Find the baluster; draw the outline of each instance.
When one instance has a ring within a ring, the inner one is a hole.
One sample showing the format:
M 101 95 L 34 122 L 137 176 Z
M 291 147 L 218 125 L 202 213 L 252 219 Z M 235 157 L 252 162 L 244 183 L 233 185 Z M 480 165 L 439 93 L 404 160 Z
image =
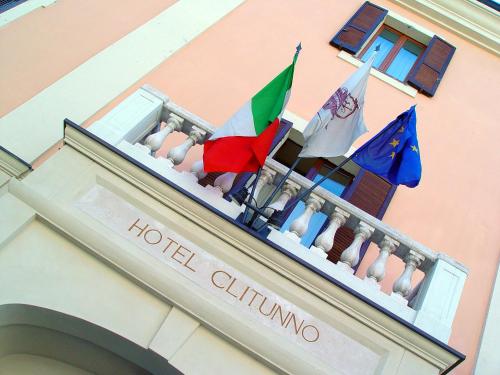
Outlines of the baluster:
M 379 282 L 384 278 L 385 274 L 387 261 L 389 257 L 395 250 L 399 246 L 399 242 L 396 241 L 389 237 L 390 236 L 385 235 L 382 241 L 378 244 L 380 251 L 378 256 L 374 262 L 370 266 L 367 271 L 367 275 L 366 280 L 375 285 L 379 286 Z
M 393 286 L 393 292 L 404 298 L 407 297 L 411 289 L 411 282 L 413 274 L 416 269 L 425 259 L 423 255 L 411 249 L 404 259 L 405 263 L 405 269 L 399 278 L 395 282 Z
M 342 252 L 341 256 L 340 261 L 338 265 L 342 266 L 345 270 L 351 273 L 354 273 L 353 267 L 356 266 L 359 261 L 359 253 L 361 246 L 374 232 L 374 228 L 363 222 L 360 222 L 356 228 L 354 232 L 355 236 L 353 241 L 349 247 Z
M 268 167 L 264 166 L 262 170 L 260 178 L 255 188 L 254 197 L 257 201 L 257 199 L 262 189 L 265 185 L 270 184 L 273 180 L 276 174 L 277 173 L 273 170 L 269 169 Z M 249 196 L 246 198 L 249 199 Z
M 337 230 L 345 224 L 350 215 L 349 213 L 343 210 L 338 207 L 336 207 L 334 211 L 330 217 L 330 221 L 327 229 L 322 232 L 316 239 L 314 244 L 317 249 L 320 249 L 321 252 L 316 252 L 325 258 L 327 254 L 333 246 L 334 242 L 334 238 Z M 323 252 L 323 254 L 320 253 Z
M 272 215 L 275 210 L 279 211 L 283 209 L 290 198 L 296 195 L 300 188 L 300 185 L 288 180 L 284 185 L 280 195 L 277 200 L 266 208 L 264 213 L 268 217 Z
M 206 176 L 208 174 L 204 171 L 204 167 L 203 160 L 198 160 L 194 162 L 191 168 L 191 173 L 195 176 L 198 181 Z
M 313 214 L 317 212 L 321 208 L 325 201 L 325 200 L 319 197 L 312 193 L 308 199 L 307 199 L 305 208 L 302 214 L 291 223 L 289 231 L 297 236 L 298 236 L 299 242 L 302 237 L 308 230 L 310 220 Z
M 172 113 L 170 113 L 166 124 L 163 129 L 162 129 L 156 133 L 149 135 L 144 142 L 144 146 L 148 147 L 152 152 L 156 152 L 159 148 L 160 149 L 168 135 L 175 131 L 179 131 L 182 129 L 182 125 L 184 121 L 184 119 Z
M 186 156 L 189 149 L 202 140 L 205 136 L 206 132 L 194 126 L 193 126 L 191 130 L 187 139 L 183 143 L 176 147 L 170 150 L 167 155 L 167 159 L 171 161 L 175 165 L 182 163 Z
M 238 173 L 228 172 L 217 177 L 214 182 L 214 187 L 215 187 L 219 188 L 222 193 L 227 193 L 231 188 Z

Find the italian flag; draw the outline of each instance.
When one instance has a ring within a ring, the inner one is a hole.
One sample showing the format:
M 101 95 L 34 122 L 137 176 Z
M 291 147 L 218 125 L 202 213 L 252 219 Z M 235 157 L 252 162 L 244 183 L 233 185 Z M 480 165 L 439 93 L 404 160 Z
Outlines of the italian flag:
M 279 126 L 281 116 L 288 101 L 292 84 L 294 69 L 298 54 L 298 48 L 292 63 L 261 90 L 235 114 L 204 143 L 204 152 L 203 159 L 205 172 L 256 172 L 259 167 L 263 166 Z

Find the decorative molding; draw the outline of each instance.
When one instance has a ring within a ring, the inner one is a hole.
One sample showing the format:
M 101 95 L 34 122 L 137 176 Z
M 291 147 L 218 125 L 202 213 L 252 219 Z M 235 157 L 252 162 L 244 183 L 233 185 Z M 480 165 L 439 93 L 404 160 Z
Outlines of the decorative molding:
M 499 13 L 491 8 L 474 0 L 390 0 L 393 2 L 435 23 L 468 40 L 478 46 L 496 55 L 500 55 L 500 20 Z
M 0 27 L 4 26 L 18 18 L 19 18 L 39 8 L 45 8 L 51 5 L 57 1 L 55 0 L 29 0 L 16 6 L 0 14 Z
M 12 153 L 0 146 L 0 171 L 4 172 L 8 175 L 12 177 L 18 178 L 22 178 L 28 173 L 32 170 L 31 165 L 30 165 Z

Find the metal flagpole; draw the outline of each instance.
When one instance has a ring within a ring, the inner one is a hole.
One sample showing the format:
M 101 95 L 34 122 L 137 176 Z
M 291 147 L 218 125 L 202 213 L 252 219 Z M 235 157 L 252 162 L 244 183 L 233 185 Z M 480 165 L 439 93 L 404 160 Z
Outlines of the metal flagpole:
M 303 158 L 297 158 L 287 172 L 281 179 L 273 191 L 261 207 L 257 207 L 257 204 L 255 205 L 258 210 L 255 211 L 254 214 L 250 220 L 248 224 L 251 227 L 256 219 L 257 219 L 257 214 L 259 213 L 269 205 L 272 200 L 276 195 L 300 161 Z M 250 205 L 252 203 L 250 199 L 249 201 Z M 246 212 L 248 208 L 248 204 L 247 207 L 245 211 Z
M 326 174 L 319 180 L 312 185 L 312 186 L 301 193 L 294 199 L 294 202 L 297 202 L 301 200 L 309 194 L 318 186 L 335 173 L 343 166 L 351 160 L 356 155 L 367 147 L 374 141 L 387 131 L 387 130 L 395 124 L 391 123 L 385 127 L 378 133 L 359 148 L 350 156 L 344 160 L 336 167 Z M 282 210 L 274 212 L 272 216 L 278 215 L 277 212 L 286 212 L 294 203 L 287 202 Z M 256 231 L 260 231 L 266 223 L 265 223 L 256 229 Z M 261 210 L 268 207 L 264 206 L 259 208 Z M 287 177 L 291 174 L 291 170 L 287 173 Z
M 243 216 L 242 222 L 245 224 L 248 213 L 252 205 L 252 202 L 256 188 L 259 179 L 263 168 L 259 167 L 255 178 L 253 182 L 252 183 L 252 187 L 250 195 L 247 203 L 246 204 L 245 210 Z
M 358 151 L 357 151 L 343 161 L 336 167 L 332 170 L 326 174 L 318 181 L 312 185 L 312 186 L 301 193 L 293 199 L 293 203 L 287 202 L 282 210 L 275 212 L 286 212 L 292 205 L 301 200 L 310 193 L 318 186 L 328 178 L 338 171 L 343 166 L 348 162 L 356 155 Z M 256 229 L 257 232 L 261 230 L 266 223 L 257 228 Z M 259 208 L 262 209 L 268 208 L 264 206 Z M 288 173 L 287 177 L 290 175 Z
M 249 200 L 247 201 L 245 210 L 243 218 L 243 223 L 245 223 L 248 212 L 250 208 L 254 209 L 254 213 L 248 225 L 251 227 L 253 223 L 259 214 L 261 214 L 261 207 L 257 207 L 257 203 L 253 207 L 252 201 L 256 186 L 260 177 L 260 172 L 261 174 L 262 166 L 258 171 L 252 190 Z M 277 193 L 278 189 L 283 185 L 287 178 L 291 173 L 300 160 L 299 157 L 294 163 L 286 175 L 280 182 L 275 190 L 267 200 L 264 204 L 264 207 L 267 206 Z M 294 59 L 294 63 L 295 62 L 302 48 L 300 41 L 296 48 Z

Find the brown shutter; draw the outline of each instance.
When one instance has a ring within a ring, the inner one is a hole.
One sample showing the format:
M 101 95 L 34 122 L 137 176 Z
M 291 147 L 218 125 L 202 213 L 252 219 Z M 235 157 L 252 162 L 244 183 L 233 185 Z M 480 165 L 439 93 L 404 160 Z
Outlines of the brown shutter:
M 367 1 L 361 6 L 358 10 L 333 38 L 330 42 L 331 45 L 347 51 L 353 54 L 357 53 L 365 42 L 380 24 L 384 19 L 388 11 Z
M 355 178 L 352 184 L 345 192 L 342 197 L 343 198 L 362 210 L 381 220 L 393 195 L 396 187 L 383 179 L 368 171 L 361 170 Z M 353 230 L 342 226 L 336 233 L 333 246 L 327 258 L 334 262 L 338 261 L 342 253 L 352 242 L 354 238 Z M 367 245 L 363 245 L 360 254 L 360 260 L 366 251 Z
M 407 78 L 407 82 L 428 96 L 433 96 L 443 76 L 454 53 L 456 48 L 438 37 L 434 36 L 425 51 L 421 59 L 414 67 Z

